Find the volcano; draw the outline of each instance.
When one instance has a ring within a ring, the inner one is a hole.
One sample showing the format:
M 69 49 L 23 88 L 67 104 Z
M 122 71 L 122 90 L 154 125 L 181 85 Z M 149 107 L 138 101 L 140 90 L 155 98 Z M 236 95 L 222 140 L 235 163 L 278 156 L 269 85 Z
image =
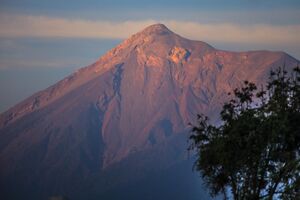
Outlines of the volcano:
M 216 49 L 204 42 L 189 40 L 177 35 L 161 24 L 154 24 L 135 34 L 101 57 L 94 63 L 77 71 L 50 87 L 33 95 L 0 115 L 0 194 L 2 199 L 46 199 L 55 195 L 63 195 L 72 200 L 81 199 L 182 199 L 189 200 L 210 198 L 202 183 L 198 174 L 192 172 L 192 160 L 187 151 L 188 145 L 187 139 L 190 129 L 187 124 L 195 122 L 197 114 L 202 113 L 209 116 L 213 122 L 218 122 L 218 114 L 223 104 L 228 98 L 227 93 L 240 86 L 245 79 L 260 85 L 265 84 L 270 70 L 283 65 L 294 67 L 299 62 L 284 52 L 257 51 L 233 52 Z

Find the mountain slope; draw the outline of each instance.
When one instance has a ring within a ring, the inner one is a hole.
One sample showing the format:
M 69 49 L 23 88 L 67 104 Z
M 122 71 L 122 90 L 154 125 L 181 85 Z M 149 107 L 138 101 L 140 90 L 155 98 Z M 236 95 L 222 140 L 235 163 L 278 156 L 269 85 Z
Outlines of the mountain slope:
M 83 199 L 88 194 L 90 199 L 103 196 L 107 199 L 119 199 L 116 194 L 119 192 L 131 199 L 129 185 L 139 186 L 142 192 L 160 182 L 157 181 L 150 186 L 146 184 L 151 177 L 175 169 L 179 166 L 186 166 L 178 171 L 179 175 L 185 171 L 189 174 L 191 167 L 187 158 L 187 145 L 186 138 L 188 131 L 187 123 L 194 121 L 197 113 L 205 113 L 215 120 L 223 102 L 227 100 L 227 93 L 239 86 L 242 81 L 247 79 L 258 84 L 265 83 L 269 70 L 284 63 L 288 66 L 295 66 L 298 61 L 283 52 L 255 51 L 249 52 L 231 52 L 218 50 L 203 42 L 188 40 L 177 35 L 161 24 L 155 24 L 134 35 L 106 54 L 93 64 L 81 69 L 54 85 L 32 96 L 0 115 L 0 172 L 2 191 L 8 197 L 18 199 L 22 196 L 40 199 L 56 194 L 65 194 L 74 199 Z M 173 191 L 174 195 L 184 193 L 187 187 L 174 192 L 172 188 L 176 187 L 170 176 L 166 181 L 170 187 L 162 191 Z M 192 179 L 182 179 L 177 182 L 189 184 Z M 144 193 L 134 197 L 138 200 Z

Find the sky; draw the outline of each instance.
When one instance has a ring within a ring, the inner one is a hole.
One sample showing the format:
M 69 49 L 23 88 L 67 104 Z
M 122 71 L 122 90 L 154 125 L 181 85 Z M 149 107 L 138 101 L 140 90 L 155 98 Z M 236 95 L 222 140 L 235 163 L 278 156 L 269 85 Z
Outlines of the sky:
M 60 0 L 0 0 L 0 113 L 37 91 L 47 87 L 79 68 L 92 63 L 107 51 L 131 35 L 154 23 L 163 23 L 173 31 L 187 38 L 204 41 L 219 49 L 234 51 L 261 50 L 285 51 L 294 57 L 300 60 L 300 0 L 294 0 L 164 0 Z

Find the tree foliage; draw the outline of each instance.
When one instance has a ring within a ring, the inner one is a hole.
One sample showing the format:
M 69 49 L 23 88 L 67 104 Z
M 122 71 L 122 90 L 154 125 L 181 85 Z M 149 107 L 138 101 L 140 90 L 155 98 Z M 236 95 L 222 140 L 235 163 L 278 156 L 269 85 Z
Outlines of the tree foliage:
M 193 126 L 190 138 L 191 144 L 190 148 L 196 150 L 197 154 L 197 159 L 195 163 L 195 167 L 201 174 L 211 192 L 212 196 L 222 194 L 225 199 L 246 200 L 257 199 L 300 199 L 300 82 L 300 70 L 298 66 L 291 73 L 287 73 L 282 67 L 270 72 L 269 81 L 265 88 L 258 89 L 255 84 L 245 81 L 242 89 L 234 89 L 232 99 L 227 103 L 225 103 L 220 114 L 222 122 L 221 126 L 213 126 L 205 115 L 198 115 L 198 120 L 197 124 Z

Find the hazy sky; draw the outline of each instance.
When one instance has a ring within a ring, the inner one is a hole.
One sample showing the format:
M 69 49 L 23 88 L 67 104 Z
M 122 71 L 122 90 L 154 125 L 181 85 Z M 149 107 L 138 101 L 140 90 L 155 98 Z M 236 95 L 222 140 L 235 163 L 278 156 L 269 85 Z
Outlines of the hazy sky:
M 171 0 L 160 1 L 150 0 L 67 0 L 0 0 L 0 112 L 36 91 L 44 88 L 65 76 L 77 68 L 90 64 L 105 52 L 116 45 L 125 38 L 151 24 L 159 22 L 167 25 L 171 30 L 191 39 L 206 41 L 217 48 L 237 51 L 265 49 L 272 50 L 283 50 L 300 60 L 300 0 Z

